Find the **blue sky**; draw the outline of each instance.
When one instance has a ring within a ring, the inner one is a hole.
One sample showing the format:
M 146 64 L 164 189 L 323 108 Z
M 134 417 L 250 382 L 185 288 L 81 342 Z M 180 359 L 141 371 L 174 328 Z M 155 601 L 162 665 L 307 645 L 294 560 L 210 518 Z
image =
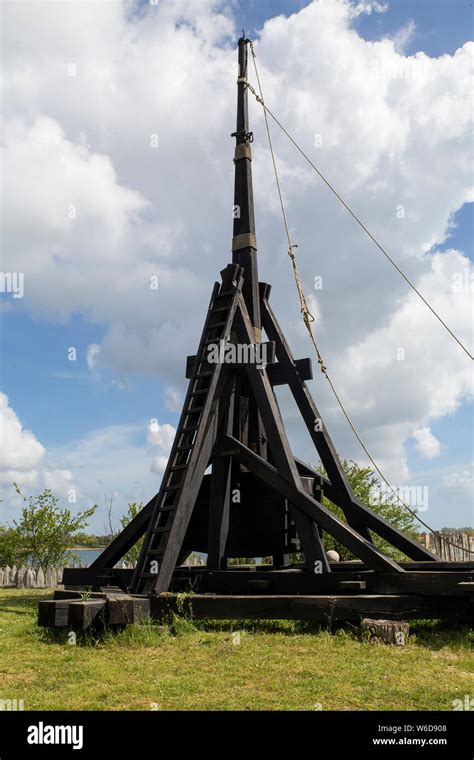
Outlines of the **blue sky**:
M 149 475 L 149 453 L 144 438 L 148 421 L 155 418 L 166 424 L 176 425 L 178 412 L 165 401 L 166 387 L 179 384 L 143 371 L 124 370 L 105 366 L 96 371 L 87 366 L 87 348 L 92 344 L 101 344 L 108 332 L 107 320 L 92 319 L 87 308 L 75 309 L 62 320 L 31 308 L 26 290 L 24 304 L 17 302 L 3 314 L 1 386 L 24 429 L 31 430 L 46 450 L 46 462 L 53 468 L 63 468 L 62 453 L 96 430 L 129 427 L 130 443 L 136 453 L 141 447 L 147 476 L 139 493 L 145 499 L 153 494 L 146 490 L 159 486 L 159 477 Z M 430 57 L 452 54 L 472 37 L 472 4 L 460 0 L 439 2 L 392 0 L 385 11 L 361 15 L 353 21 L 353 27 L 364 40 L 376 40 L 396 35 L 400 29 L 414 23 L 414 27 L 403 50 L 407 56 L 423 50 Z M 436 460 L 428 462 L 416 451 L 413 440 L 405 442 L 412 479 L 416 482 L 434 482 L 451 469 L 468 467 L 472 458 L 473 430 L 472 405 L 464 403 L 455 412 L 430 421 L 431 432 L 441 443 L 441 451 Z M 306 7 L 307 2 L 275 0 L 240 0 L 233 6 L 237 27 L 244 27 L 247 35 L 255 37 L 266 20 L 280 14 L 290 15 Z M 436 248 L 437 252 L 454 248 L 461 251 L 472 260 L 473 222 L 473 203 L 463 206 L 455 215 L 448 238 Z M 440 490 L 436 502 L 426 517 L 436 527 L 456 523 L 466 524 L 470 511 L 466 500 L 459 518 L 443 502 L 447 492 Z M 135 494 L 119 489 L 116 508 L 120 511 Z M 87 495 L 100 500 L 102 488 L 90 483 Z M 186 353 L 192 353 L 192 343 L 187 342 L 182 351 L 182 375 L 184 371 Z M 335 439 L 341 449 L 346 440 L 336 425 Z M 77 361 L 68 361 L 67 352 L 71 346 L 77 350 Z M 189 321 L 201 321 L 202 313 L 189 314 Z M 8 294 L 0 296 L 11 307 L 12 301 Z M 98 518 L 94 527 L 100 531 L 102 519 Z M 117 169 L 120 180 L 120 157 L 117 153 Z M 215 264 L 216 275 L 222 263 L 220 258 Z M 138 476 L 134 470 L 132 479 L 135 484 Z M 108 480 L 105 489 L 112 489 L 112 484 Z M 227 176 L 230 188 L 233 179 Z
M 473 4 L 465 0 L 393 0 L 386 3 L 388 10 L 384 13 L 373 12 L 369 15 L 361 15 L 354 26 L 365 39 L 372 40 L 395 34 L 397 30 L 411 22 L 415 23 L 417 31 L 407 48 L 407 53 L 412 54 L 420 50 L 434 57 L 453 52 L 473 37 Z M 236 17 L 248 36 L 254 35 L 268 18 L 281 14 L 288 16 L 298 11 L 309 3 L 304 0 L 238 0 L 237 4 Z

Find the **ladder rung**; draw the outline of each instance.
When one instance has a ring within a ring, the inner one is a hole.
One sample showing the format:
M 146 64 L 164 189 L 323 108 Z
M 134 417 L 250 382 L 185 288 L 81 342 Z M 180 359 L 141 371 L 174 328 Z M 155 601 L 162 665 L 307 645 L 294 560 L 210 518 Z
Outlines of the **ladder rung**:
M 191 414 L 195 412 L 201 412 L 204 408 L 204 406 L 199 406 L 201 407 L 196 407 L 188 409 L 186 413 L 187 414 Z
M 189 450 L 193 448 L 193 444 L 188 444 L 186 445 L 178 446 L 176 450 L 177 452 L 182 451 Z
M 209 388 L 205 388 L 207 389 L 200 389 L 191 393 L 190 396 L 193 397 L 200 395 L 206 394 L 209 392 Z
M 218 306 L 212 309 L 212 313 L 215 313 L 227 311 L 230 309 L 230 306 L 224 305 L 222 306 Z
M 168 513 L 175 510 L 177 506 L 173 505 L 164 505 L 158 509 L 158 513 Z
M 211 376 L 213 373 L 213 371 L 211 370 L 209 371 L 198 373 L 195 377 L 195 379 L 202 379 L 202 378 Z
M 185 469 L 189 465 L 185 464 L 182 464 L 178 465 L 173 465 L 171 468 L 172 471 L 176 471 Z
M 170 532 L 171 528 L 170 526 L 166 526 L 162 527 L 157 527 L 152 529 L 152 532 L 155 534 L 162 534 L 168 532 Z
M 151 549 L 147 551 L 147 556 L 157 556 L 163 553 L 164 552 L 160 549 Z
M 175 491 L 180 489 L 181 488 L 181 484 L 177 485 L 166 486 L 164 490 L 167 491 Z
M 182 433 L 187 433 L 192 431 L 196 431 L 199 427 L 198 425 L 194 425 L 196 426 L 184 427 L 181 432 Z
M 214 297 L 217 298 L 221 298 L 227 296 L 234 296 L 236 291 L 222 291 L 224 292 L 220 292 Z
M 223 321 L 217 322 L 213 324 L 209 324 L 207 328 L 208 330 L 221 327 L 227 324 L 227 320 L 225 320 Z
M 140 576 L 140 580 L 145 579 L 157 578 L 158 576 L 158 574 L 154 573 L 141 573 Z

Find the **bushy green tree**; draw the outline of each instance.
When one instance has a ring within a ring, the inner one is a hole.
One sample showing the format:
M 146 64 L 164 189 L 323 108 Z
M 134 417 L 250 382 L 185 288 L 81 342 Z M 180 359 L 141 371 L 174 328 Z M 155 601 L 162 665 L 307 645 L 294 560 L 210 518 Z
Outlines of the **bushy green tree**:
M 412 537 L 417 539 L 416 519 L 398 500 L 395 495 L 385 496 L 387 489 L 383 485 L 373 469 L 369 467 L 362 467 L 353 461 L 343 460 L 342 464 L 355 496 L 375 513 L 382 516 L 395 527 Z M 354 555 L 329 534 L 324 533 L 324 543 L 326 551 L 332 549 L 337 551 L 342 559 L 353 559 Z M 403 559 L 404 555 L 374 533 L 372 533 L 374 544 L 392 559 Z M 347 522 L 341 509 L 324 497 L 323 504 L 345 522 Z
M 22 555 L 21 541 L 17 529 L 5 525 L 0 525 L 0 567 L 17 565 L 21 563 Z
M 127 527 L 130 522 L 136 517 L 143 507 L 143 503 L 138 503 L 134 502 L 128 504 L 127 512 L 119 518 L 122 530 Z M 126 554 L 123 559 L 127 562 L 134 564 L 137 563 L 144 538 L 141 538 Z
M 19 522 L 13 520 L 20 548 L 19 561 L 31 564 L 36 567 L 57 566 L 65 563 L 68 556 L 68 549 L 74 542 L 77 533 L 84 529 L 96 510 L 96 506 L 73 515 L 70 510 L 59 506 L 59 500 L 49 489 L 45 489 L 39 496 L 22 497 L 25 503 Z M 17 492 L 21 494 L 17 487 Z

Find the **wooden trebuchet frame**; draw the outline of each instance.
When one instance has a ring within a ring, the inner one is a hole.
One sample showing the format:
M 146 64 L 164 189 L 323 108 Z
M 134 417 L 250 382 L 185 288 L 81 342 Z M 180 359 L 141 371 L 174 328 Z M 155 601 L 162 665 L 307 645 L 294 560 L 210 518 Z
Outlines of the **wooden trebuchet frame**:
M 269 302 L 270 285 L 258 282 L 247 93 L 247 39 L 239 39 L 239 65 L 234 204 L 241 212 L 234 220 L 232 263 L 223 268 L 220 282 L 214 284 L 196 355 L 187 358 L 186 373 L 189 382 L 169 459 L 158 493 L 88 568 L 66 568 L 63 575 L 64 591 L 58 591 L 54 600 L 40 603 L 39 624 L 54 626 L 120 625 L 141 620 L 149 614 L 162 619 L 178 609 L 175 593 L 192 590 L 188 603 L 196 617 L 289 617 L 315 620 L 376 618 L 393 619 L 435 617 L 473 619 L 474 562 L 444 562 L 356 498 L 306 381 L 312 379 L 311 360 L 294 358 Z M 325 476 L 293 455 L 273 387 L 287 384 L 325 472 Z M 335 562 L 327 557 L 324 534 L 330 534 L 354 556 L 351 561 Z M 139 540 L 143 539 L 139 558 L 134 571 L 115 566 Z M 229 558 L 272 557 L 266 567 L 235 568 Z M 207 555 L 206 567 L 187 567 L 183 562 L 193 550 Z M 343 520 L 323 504 L 324 497 L 342 510 Z M 374 544 L 374 534 L 392 548 L 384 552 Z M 265 348 L 266 362 L 253 361 L 258 348 Z M 83 588 L 91 590 L 90 600 L 79 597 Z M 226 352 L 227 346 L 236 349 L 229 360 Z M 299 551 L 299 563 L 289 561 Z

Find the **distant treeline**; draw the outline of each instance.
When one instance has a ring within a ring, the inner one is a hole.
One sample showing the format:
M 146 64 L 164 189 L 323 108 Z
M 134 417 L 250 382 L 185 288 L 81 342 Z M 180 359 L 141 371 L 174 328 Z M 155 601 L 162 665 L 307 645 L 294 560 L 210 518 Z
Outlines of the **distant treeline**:
M 99 547 L 97 548 L 107 547 L 111 542 L 113 537 L 109 534 L 110 535 L 98 535 L 82 533 L 74 535 L 74 545 L 84 547 Z

